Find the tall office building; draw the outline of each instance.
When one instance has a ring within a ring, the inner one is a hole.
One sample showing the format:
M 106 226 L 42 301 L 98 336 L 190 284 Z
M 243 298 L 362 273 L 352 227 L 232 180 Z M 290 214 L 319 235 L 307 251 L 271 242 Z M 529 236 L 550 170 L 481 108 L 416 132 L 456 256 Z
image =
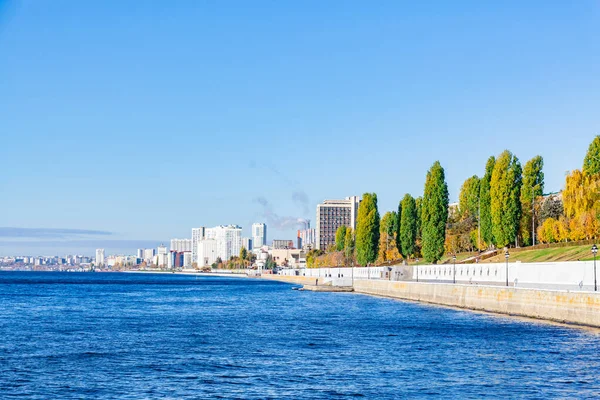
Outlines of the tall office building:
M 316 215 L 317 221 L 315 244 L 317 249 L 325 250 L 330 245 L 335 243 L 335 234 L 337 229 L 343 225 L 356 229 L 356 220 L 361 199 L 357 196 L 352 196 L 342 200 L 326 200 L 321 204 L 317 205 Z
M 205 229 L 205 239 L 213 239 L 216 241 L 217 251 L 217 257 L 220 257 L 223 261 L 227 261 L 233 256 L 238 256 L 242 245 L 241 234 L 242 228 L 236 225 L 230 225 L 226 226 L 219 226 L 212 228 Z
M 258 249 L 267 244 L 267 227 L 265 223 L 254 223 L 252 226 L 252 243 L 254 249 Z
M 192 255 L 192 263 L 197 263 L 198 261 L 198 242 L 199 240 L 203 240 L 205 236 L 205 227 L 200 227 L 198 228 L 192 228 L 192 251 L 191 249 Z
M 95 265 L 98 266 L 104 266 L 105 264 L 105 250 L 103 249 L 96 249 Z

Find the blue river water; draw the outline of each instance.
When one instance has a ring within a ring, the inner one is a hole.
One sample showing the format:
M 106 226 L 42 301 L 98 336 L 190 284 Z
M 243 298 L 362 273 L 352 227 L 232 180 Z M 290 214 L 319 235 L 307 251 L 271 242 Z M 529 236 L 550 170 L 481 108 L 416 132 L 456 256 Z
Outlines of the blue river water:
M 186 276 L 167 274 L 55 273 L 0 272 L 0 398 L 57 399 L 121 399 L 272 398 L 317 399 L 362 397 L 372 399 L 413 398 L 592 398 L 600 396 L 600 335 L 593 331 L 347 293 L 320 293 L 292 291 L 289 284 L 251 279 Z

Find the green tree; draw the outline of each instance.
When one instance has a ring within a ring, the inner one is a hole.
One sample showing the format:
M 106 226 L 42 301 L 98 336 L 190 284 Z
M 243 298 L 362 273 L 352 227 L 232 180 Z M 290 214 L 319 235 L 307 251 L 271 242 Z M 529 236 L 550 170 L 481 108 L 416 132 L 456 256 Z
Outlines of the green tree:
M 446 225 L 448 217 L 448 208 L 449 198 L 447 184 L 445 181 L 445 171 L 437 160 L 430 169 L 427 174 L 424 191 L 422 210 L 422 252 L 423 256 L 428 262 L 437 263 L 442 257 L 444 253 L 444 248 Z
M 353 257 L 354 253 L 354 236 L 352 228 L 348 227 L 346 230 L 346 236 L 344 242 L 345 246 L 344 251 L 347 258 Z
M 480 179 L 475 175 L 465 180 L 461 187 L 459 195 L 459 205 L 460 219 L 464 220 L 477 218 L 479 214 Z
M 242 262 L 243 263 L 246 259 L 248 255 L 247 249 L 246 248 L 242 246 L 241 250 L 240 248 L 239 258 Z
M 379 228 L 380 219 L 377 204 L 377 195 L 374 193 L 365 193 L 359 207 L 357 221 L 357 225 L 355 239 L 357 262 L 360 266 L 375 262 L 378 256 Z
M 527 162 L 523 169 L 522 184 L 520 196 L 521 208 L 522 213 L 520 223 L 520 231 L 521 241 L 524 246 L 532 245 L 532 235 L 533 223 L 532 219 L 535 199 L 543 195 L 544 184 L 543 159 L 541 156 L 536 156 Z
M 600 134 L 593 139 L 593 140 L 589 147 L 586 155 L 584 161 L 583 168 L 583 172 L 590 175 L 600 173 Z
M 479 221 L 482 241 L 489 247 L 495 243 L 493 235 L 491 209 L 491 199 L 490 188 L 492 175 L 496 161 L 495 157 L 492 156 L 487 160 L 484 177 L 480 180 L 480 204 Z
M 385 213 L 380 222 L 380 236 L 378 261 L 381 262 L 399 258 L 399 254 L 397 249 L 396 236 L 397 235 L 396 228 L 398 221 L 396 212 L 392 211 Z
M 396 246 L 399 252 L 400 252 L 401 247 L 400 234 L 401 227 L 402 205 L 402 201 L 400 201 L 398 205 L 398 210 L 396 214 L 397 221 L 395 225 L 396 241 Z
M 342 251 L 345 247 L 345 243 L 346 231 L 347 229 L 345 225 L 341 225 L 343 226 L 338 227 L 335 237 L 336 249 L 336 251 Z
M 422 237 L 422 219 L 421 221 L 423 198 L 418 196 L 415 200 L 416 207 L 417 221 L 417 239 L 423 238 Z
M 406 194 L 402 200 L 401 205 L 401 210 L 402 214 L 400 218 L 400 224 L 401 228 L 399 233 L 401 246 L 400 249 L 400 253 L 405 260 L 416 252 L 416 242 L 418 230 L 418 226 L 417 205 L 415 199 L 410 194 Z
M 508 245 L 516 240 L 519 229 L 519 225 L 521 213 L 521 207 L 520 196 L 522 181 L 522 170 L 521 165 L 517 157 L 506 149 L 498 158 L 494 167 L 490 184 L 491 205 L 491 209 L 493 236 L 497 246 L 502 247 Z

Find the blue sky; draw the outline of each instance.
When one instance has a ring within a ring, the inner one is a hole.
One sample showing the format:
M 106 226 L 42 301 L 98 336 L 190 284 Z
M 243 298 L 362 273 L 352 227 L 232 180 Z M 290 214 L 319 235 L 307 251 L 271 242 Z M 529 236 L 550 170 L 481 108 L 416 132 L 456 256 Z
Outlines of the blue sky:
M 481 175 L 487 158 L 509 148 L 524 162 L 539 153 L 545 159 L 546 191 L 561 190 L 566 170 L 580 168 L 589 143 L 600 131 L 600 9 L 599 1 L 452 1 L 328 1 L 279 2 L 275 1 L 42 1 L 0 1 L 0 128 L 2 167 L 0 177 L 0 227 L 27 228 L 17 236 L 10 230 L 0 228 L 0 254 L 90 253 L 104 244 L 108 252 L 134 252 L 137 246 L 189 236 L 191 227 L 236 223 L 249 235 L 251 222 L 267 220 L 270 239 L 294 238 L 295 227 L 285 222 L 290 218 L 314 218 L 315 205 L 322 200 L 376 191 L 381 213 L 394 209 L 404 193 L 421 195 L 427 169 L 438 159 L 445 168 L 452 201 L 464 180 L 474 174 Z M 47 229 L 56 230 L 56 240 L 50 240 Z

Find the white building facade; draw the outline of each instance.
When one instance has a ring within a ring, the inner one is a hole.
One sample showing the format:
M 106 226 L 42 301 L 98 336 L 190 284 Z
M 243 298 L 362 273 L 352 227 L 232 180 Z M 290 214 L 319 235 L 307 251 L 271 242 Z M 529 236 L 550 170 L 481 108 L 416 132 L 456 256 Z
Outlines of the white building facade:
M 267 227 L 265 223 L 254 223 L 252 226 L 252 239 L 253 249 L 257 249 L 267 244 Z
M 190 239 L 171 239 L 170 246 L 170 251 L 181 252 L 191 252 L 192 250 L 192 240 Z
M 198 267 L 209 266 L 216 262 L 217 256 L 217 241 L 214 239 L 202 239 L 197 242 L 197 263 Z
M 191 255 L 192 259 L 191 260 L 192 263 L 197 263 L 198 261 L 198 242 L 199 240 L 203 240 L 205 237 L 205 227 L 201 227 L 197 228 L 192 228 L 192 244 Z
M 222 261 L 227 261 L 233 256 L 238 256 L 242 246 L 242 235 L 241 237 L 242 228 L 236 225 L 228 225 L 226 226 L 219 226 L 206 229 L 205 234 L 205 239 L 213 239 L 216 241 L 217 251 L 217 257 L 220 257 Z
M 96 249 L 95 265 L 98 266 L 104 266 L 105 264 L 105 250 L 103 249 Z

